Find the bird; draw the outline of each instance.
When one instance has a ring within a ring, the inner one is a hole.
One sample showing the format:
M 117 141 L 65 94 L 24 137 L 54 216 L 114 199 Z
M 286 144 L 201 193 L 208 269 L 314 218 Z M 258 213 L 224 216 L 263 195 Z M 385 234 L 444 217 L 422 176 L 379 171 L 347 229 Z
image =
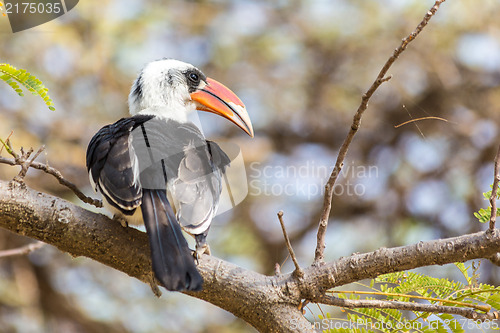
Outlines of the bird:
M 250 136 L 254 136 L 253 127 L 245 106 L 235 93 L 221 83 L 208 77 L 193 65 L 175 59 L 163 58 L 149 63 L 142 69 L 132 85 L 128 100 L 130 115 L 103 127 L 93 136 L 87 148 L 86 161 L 90 182 L 94 190 L 102 195 L 104 206 L 114 214 L 114 218 L 127 225 L 144 223 L 149 240 L 153 273 L 161 285 L 171 291 L 200 291 L 203 286 L 203 279 L 196 266 L 199 259 L 203 253 L 210 253 L 206 240 L 212 219 L 216 213 L 222 188 L 222 177 L 231 161 L 217 143 L 206 140 L 200 128 L 189 120 L 189 114 L 196 110 L 214 113 L 232 122 Z M 182 230 L 195 237 L 196 250 L 191 252 Z

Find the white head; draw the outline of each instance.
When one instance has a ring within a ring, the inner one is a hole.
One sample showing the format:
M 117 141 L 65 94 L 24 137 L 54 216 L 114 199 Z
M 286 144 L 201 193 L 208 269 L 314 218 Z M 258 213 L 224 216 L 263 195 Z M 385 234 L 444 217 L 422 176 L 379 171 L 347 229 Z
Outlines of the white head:
M 192 65 L 187 63 L 172 59 L 164 59 L 155 61 L 146 65 L 134 82 L 128 99 L 129 105 L 129 112 L 133 115 L 147 108 L 153 107 L 157 107 L 170 113 L 168 116 L 176 116 L 175 119 L 197 109 L 190 97 L 190 93 L 194 92 L 198 88 L 202 88 L 206 83 L 206 76 L 198 69 Z
M 224 117 L 230 120 L 251 136 L 253 136 L 253 129 L 244 105 L 238 97 L 229 89 L 220 83 L 207 77 L 197 68 L 190 64 L 172 59 L 162 59 L 147 64 L 133 83 L 128 101 L 130 114 L 134 115 L 146 109 L 150 112 L 154 109 L 155 115 L 183 122 L 187 120 L 187 115 L 194 110 L 208 111 Z

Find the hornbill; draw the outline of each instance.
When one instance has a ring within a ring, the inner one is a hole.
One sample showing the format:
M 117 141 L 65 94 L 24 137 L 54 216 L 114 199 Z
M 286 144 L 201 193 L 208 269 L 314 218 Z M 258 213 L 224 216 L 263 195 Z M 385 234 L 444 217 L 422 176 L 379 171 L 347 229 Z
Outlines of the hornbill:
M 131 116 L 104 127 L 96 133 L 89 143 L 86 157 L 90 181 L 95 191 L 103 194 L 105 205 L 119 220 L 134 224 L 144 222 L 149 239 L 153 271 L 157 279 L 166 289 L 175 291 L 190 290 L 201 290 L 203 279 L 196 268 L 195 260 L 208 249 L 206 238 L 212 219 L 216 212 L 222 187 L 221 178 L 230 161 L 228 157 L 216 143 L 206 140 L 198 127 L 188 120 L 188 114 L 196 110 L 212 112 L 228 119 L 253 137 L 253 129 L 244 105 L 234 93 L 222 84 L 205 76 L 201 71 L 192 65 L 172 59 L 163 59 L 147 64 L 133 83 L 129 97 L 129 109 Z M 193 256 L 181 231 L 181 227 L 196 238 L 196 250 Z

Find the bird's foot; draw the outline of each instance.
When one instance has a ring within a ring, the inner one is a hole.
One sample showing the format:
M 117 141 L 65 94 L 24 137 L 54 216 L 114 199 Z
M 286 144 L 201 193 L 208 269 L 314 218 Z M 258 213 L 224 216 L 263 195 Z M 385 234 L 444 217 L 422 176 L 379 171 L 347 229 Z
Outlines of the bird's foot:
M 211 254 L 209 245 L 206 243 L 202 244 L 198 244 L 196 245 L 196 249 L 193 253 L 193 255 L 197 264 L 199 264 L 199 260 L 203 254 L 211 255 L 209 254 Z
M 114 220 L 118 221 L 121 225 L 122 227 L 127 228 L 128 228 L 128 221 L 122 216 L 118 214 L 114 214 L 113 219 Z

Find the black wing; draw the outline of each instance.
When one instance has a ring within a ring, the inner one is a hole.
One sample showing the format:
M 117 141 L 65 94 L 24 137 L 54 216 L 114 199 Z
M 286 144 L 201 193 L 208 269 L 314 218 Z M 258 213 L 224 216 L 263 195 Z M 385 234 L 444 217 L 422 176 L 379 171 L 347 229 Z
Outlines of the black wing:
M 97 132 L 91 140 L 87 150 L 86 159 L 90 180 L 93 185 L 95 190 L 101 192 L 110 204 L 124 213 L 128 215 L 133 214 L 136 208 L 141 204 L 142 196 L 142 188 L 140 184 L 139 177 L 138 161 L 133 148 L 130 135 L 131 131 L 145 122 L 153 118 L 153 116 L 137 115 L 129 118 L 123 118 L 112 124 L 106 126 Z

